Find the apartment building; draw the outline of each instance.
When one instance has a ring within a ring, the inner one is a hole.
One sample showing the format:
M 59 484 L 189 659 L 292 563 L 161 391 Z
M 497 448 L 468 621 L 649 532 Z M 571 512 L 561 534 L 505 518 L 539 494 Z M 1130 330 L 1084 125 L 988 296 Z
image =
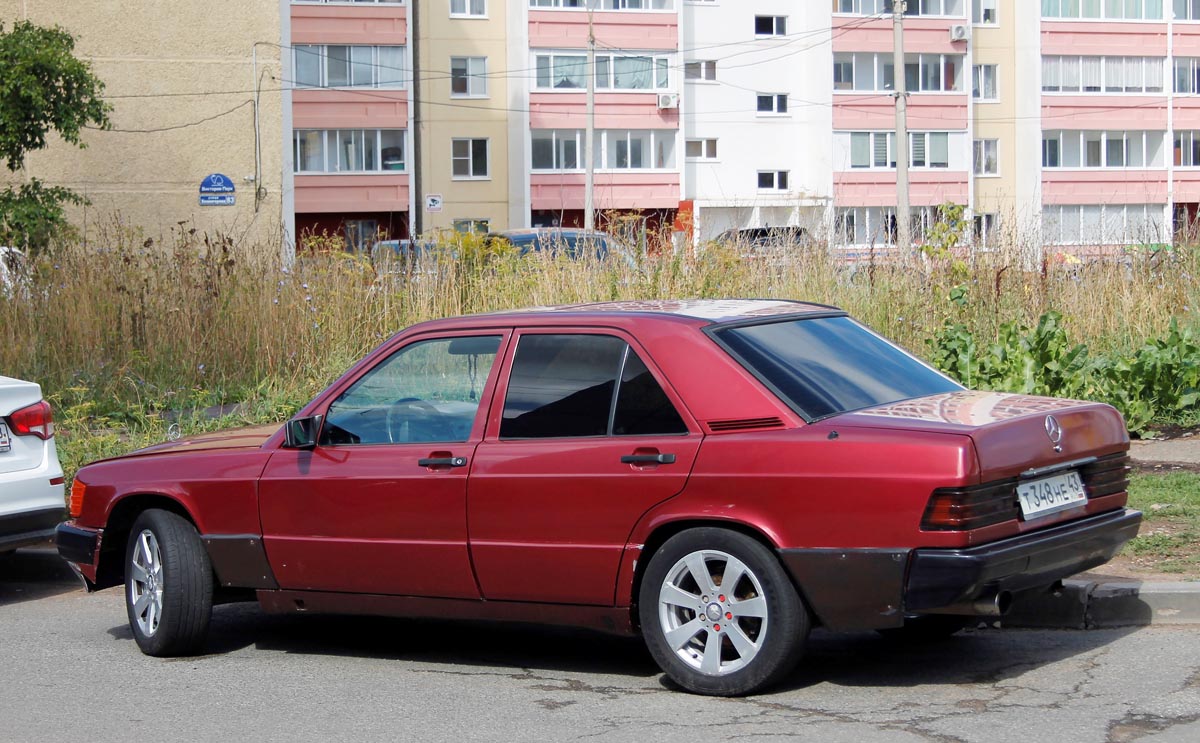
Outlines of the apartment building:
M 908 0 L 904 15 L 905 60 L 902 73 L 893 68 L 892 0 L 286 0 L 212 14 L 180 10 L 169 23 L 191 40 L 134 41 L 133 28 L 161 28 L 167 19 L 109 0 L 70 6 L 48 0 L 0 0 L 0 17 L 63 25 L 79 37 L 79 52 L 93 61 L 114 102 L 114 132 L 87 132 L 86 151 L 56 144 L 32 156 L 26 174 L 81 191 L 93 201 L 87 214 L 118 213 L 128 222 L 161 231 L 181 222 L 214 229 L 232 224 L 248 235 L 283 230 L 289 241 L 325 232 L 361 249 L 377 239 L 443 230 L 478 231 L 584 222 L 588 79 L 594 84 L 594 207 L 602 218 L 617 214 L 650 225 L 673 224 L 698 241 L 735 228 L 796 225 L 831 233 L 841 245 L 884 245 L 894 237 L 896 192 L 895 81 L 903 73 L 908 93 L 910 200 L 918 239 L 947 201 L 964 206 L 982 247 L 1003 239 L 1078 249 L 1169 241 L 1200 214 L 1200 0 Z M 224 174 L 237 197 L 200 203 L 197 186 L 211 174 Z
M 833 58 L 830 52 L 831 16 L 829 3 L 758 0 L 751 2 L 688 2 L 684 3 L 683 85 L 685 200 L 691 204 L 695 237 L 702 240 L 715 237 L 726 230 L 750 227 L 804 226 L 810 230 L 824 223 L 833 200 L 834 109 L 830 105 Z
M 593 206 L 603 220 L 615 213 L 632 216 L 655 225 L 672 221 L 679 205 L 683 180 L 680 129 L 680 6 L 675 0 L 605 0 L 588 4 L 578 0 L 522 0 L 528 15 L 520 45 L 528 49 L 521 100 L 528 125 L 514 135 L 528 174 L 523 195 L 529 209 L 512 214 L 512 226 L 582 225 L 584 220 L 586 168 L 588 47 L 590 37 L 594 45 Z

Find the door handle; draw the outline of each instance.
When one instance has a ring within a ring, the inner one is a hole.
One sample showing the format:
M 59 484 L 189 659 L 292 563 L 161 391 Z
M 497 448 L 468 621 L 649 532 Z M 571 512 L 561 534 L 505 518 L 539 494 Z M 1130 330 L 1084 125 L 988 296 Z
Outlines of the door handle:
M 621 463 L 630 464 L 671 464 L 676 462 L 676 455 L 668 453 L 661 453 L 659 454 L 643 454 L 625 455 L 621 457 Z
M 423 458 L 418 460 L 418 465 L 424 467 L 446 466 L 453 467 L 461 467 L 466 466 L 468 460 L 464 457 L 432 457 L 430 458 Z

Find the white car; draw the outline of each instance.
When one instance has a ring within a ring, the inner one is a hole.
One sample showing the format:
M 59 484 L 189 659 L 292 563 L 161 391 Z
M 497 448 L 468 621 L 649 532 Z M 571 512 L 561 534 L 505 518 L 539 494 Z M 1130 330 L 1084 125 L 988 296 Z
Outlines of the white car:
M 41 388 L 36 383 L 0 376 L 0 554 L 22 547 L 43 543 L 53 538 L 55 527 L 65 518 L 64 477 L 57 453 L 51 407 L 42 397 Z

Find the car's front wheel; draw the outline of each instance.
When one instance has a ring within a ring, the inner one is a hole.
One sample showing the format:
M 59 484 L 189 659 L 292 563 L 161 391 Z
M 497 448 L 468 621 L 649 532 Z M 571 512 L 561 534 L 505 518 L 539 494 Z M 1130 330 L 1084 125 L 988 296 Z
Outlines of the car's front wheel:
M 213 600 L 212 568 L 207 553 L 194 526 L 180 515 L 160 509 L 149 509 L 140 514 L 133 524 L 127 545 L 125 572 L 125 595 L 129 622 L 135 641 L 144 653 L 154 656 L 186 655 L 200 649 L 207 635 Z
M 708 527 L 686 530 L 668 540 L 651 558 L 639 591 L 639 616 L 645 641 L 656 662 L 672 680 L 691 692 L 732 697 L 756 692 L 780 680 L 792 670 L 801 657 L 810 627 L 808 611 L 785 571 L 770 550 L 752 538 L 733 531 Z

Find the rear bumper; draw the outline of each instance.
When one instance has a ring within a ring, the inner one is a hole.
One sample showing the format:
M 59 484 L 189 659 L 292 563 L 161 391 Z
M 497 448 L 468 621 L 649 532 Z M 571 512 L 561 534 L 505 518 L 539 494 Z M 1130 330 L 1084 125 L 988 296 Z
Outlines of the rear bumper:
M 904 595 L 905 610 L 912 613 L 933 612 L 940 608 L 974 601 L 998 592 L 1015 592 L 1048 586 L 1061 579 L 1103 564 L 1112 558 L 1129 541 L 1136 536 L 1143 516 L 1139 511 L 1125 509 L 1053 527 L 1026 535 L 968 549 L 917 549 L 911 555 Z
M 822 625 L 833 630 L 868 630 L 902 626 L 906 614 L 970 613 L 972 603 L 999 593 L 1016 592 L 1049 586 L 1064 578 L 1107 562 L 1136 534 L 1142 518 L 1141 512 L 1122 509 L 973 548 L 871 549 L 780 549 L 781 559 Z
M 55 536 L 55 528 L 66 517 L 65 510 L 61 507 L 57 507 L 0 516 L 0 552 L 49 542 Z

